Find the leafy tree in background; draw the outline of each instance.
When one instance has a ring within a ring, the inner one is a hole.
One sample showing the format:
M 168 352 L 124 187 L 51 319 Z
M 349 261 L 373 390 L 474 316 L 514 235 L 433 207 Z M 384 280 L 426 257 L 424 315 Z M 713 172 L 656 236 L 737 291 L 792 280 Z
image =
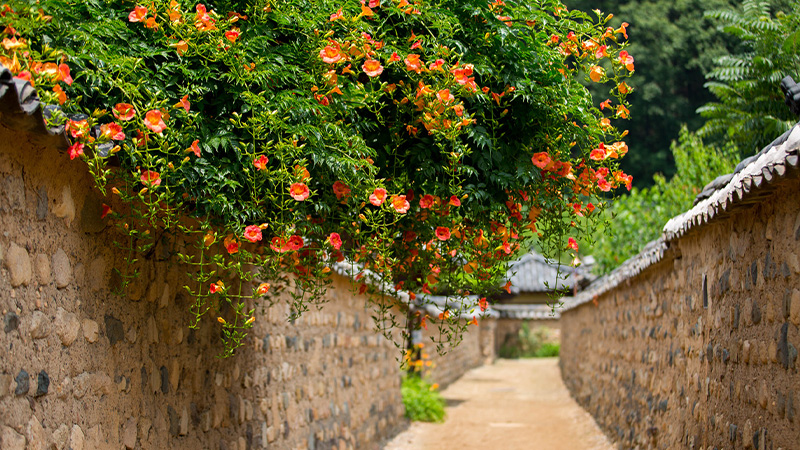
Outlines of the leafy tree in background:
M 719 22 L 721 30 L 733 36 L 740 42 L 738 51 L 718 58 L 714 69 L 708 73 L 706 87 L 717 97 L 718 101 L 709 103 L 697 110 L 707 120 L 697 133 L 703 137 L 713 137 L 719 140 L 733 142 L 738 148 L 740 157 L 756 152 L 792 126 L 798 120 L 784 104 L 779 84 L 781 79 L 788 75 L 796 79 L 800 73 L 800 16 L 795 12 L 800 10 L 800 1 L 790 1 L 790 15 L 779 11 L 772 17 L 768 2 L 744 1 L 742 8 L 710 11 L 705 15 Z
M 703 86 L 706 74 L 712 67 L 715 59 L 728 53 L 726 48 L 730 39 L 718 31 L 711 20 L 704 16 L 704 11 L 729 7 L 736 3 L 726 0 L 680 0 L 672 2 L 649 0 L 605 0 L 597 1 L 574 0 L 566 2 L 569 7 L 585 10 L 596 9 L 615 14 L 614 26 L 624 21 L 629 23 L 628 32 L 632 39 L 628 50 L 636 62 L 636 70 L 629 84 L 635 89 L 629 99 L 634 116 L 623 126 L 630 131 L 627 141 L 630 151 L 623 164 L 624 171 L 634 176 L 634 185 L 641 187 L 653 184 L 653 174 L 662 172 L 667 178 L 676 172 L 669 149 L 671 141 L 678 135 L 682 125 L 686 124 L 689 130 L 697 130 L 704 122 L 694 111 L 714 98 Z
M 729 6 L 715 8 L 712 3 L 705 5 L 708 9 L 701 19 L 696 19 L 703 7 L 687 2 L 678 2 L 671 6 L 640 2 L 604 2 L 631 18 L 630 33 L 639 32 L 629 50 L 636 57 L 637 73 L 632 83 L 638 92 L 629 98 L 637 115 L 631 122 L 629 164 L 643 164 L 637 174 L 646 173 L 649 188 L 642 178 L 629 195 L 618 199 L 603 213 L 616 222 L 614 229 L 598 235 L 592 251 L 597 263 L 596 272 L 606 273 L 637 253 L 650 241 L 657 238 L 667 220 L 689 209 L 695 197 L 710 180 L 733 170 L 738 159 L 760 149 L 789 128 L 796 120 L 784 103 L 779 83 L 785 75 L 800 76 L 800 1 L 792 0 L 767 2 L 746 1 L 739 9 Z M 663 163 L 659 148 L 673 135 L 670 127 L 682 121 L 686 123 L 680 134 L 679 142 L 671 145 L 677 172 L 670 171 Z M 717 101 L 704 93 L 694 98 L 685 94 L 697 91 L 699 80 L 689 67 L 707 73 L 710 80 L 706 85 Z M 682 84 L 691 88 L 672 90 L 674 96 L 663 96 L 662 86 L 678 86 Z M 701 103 L 700 99 L 708 102 L 698 109 L 702 116 L 695 115 L 688 105 Z M 703 54 L 702 48 L 713 48 L 717 56 L 709 63 L 709 54 Z M 700 37 L 696 49 L 689 40 L 697 30 Z M 694 25 L 682 22 L 688 16 L 698 20 Z M 669 15 L 668 11 L 685 11 L 686 15 Z M 727 40 L 730 53 L 718 45 Z M 651 169 L 667 175 L 657 173 L 650 180 Z M 642 152 L 644 143 L 651 152 Z M 703 24 L 700 31 L 691 27 Z M 701 137 L 707 137 L 708 145 L 703 143 Z M 709 27 L 710 22 L 720 27 Z M 777 13 L 770 15 L 770 8 Z

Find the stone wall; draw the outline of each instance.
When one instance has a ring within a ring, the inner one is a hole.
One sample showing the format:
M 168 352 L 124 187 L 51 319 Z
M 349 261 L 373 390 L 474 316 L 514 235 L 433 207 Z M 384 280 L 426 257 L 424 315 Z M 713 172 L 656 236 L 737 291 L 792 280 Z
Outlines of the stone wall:
M 354 297 L 345 278 L 337 278 L 322 311 L 311 311 L 293 324 L 287 322 L 287 304 L 261 308 L 247 344 L 232 358 L 220 360 L 219 324 L 212 320 L 203 321 L 197 330 L 190 330 L 189 298 L 183 293 L 184 269 L 156 253 L 141 264 L 141 275 L 124 298 L 111 294 L 112 268 L 123 264 L 107 220 L 100 220 L 102 199 L 92 191 L 84 163 L 69 160 L 63 152 L 33 144 L 34 136 L 0 127 L 0 301 L 4 328 L 0 335 L 0 448 L 11 450 L 26 448 L 89 449 L 173 449 L 338 448 L 372 448 L 404 426 L 397 348 L 374 332 L 363 298 Z
M 495 344 L 496 319 L 488 317 L 479 321 L 478 328 L 471 324 L 468 328 L 468 332 L 463 334 L 463 340 L 454 348 L 446 346 L 447 352 L 442 355 L 437 353 L 435 344 L 431 343 L 431 337 L 435 335 L 436 339 L 439 339 L 437 326 L 428 324 L 428 330 L 423 330 L 422 337 L 425 352 L 434 364 L 429 374 L 431 383 L 436 383 L 443 388 L 455 381 L 470 369 L 492 363 L 495 358 L 494 348 Z
M 727 216 L 705 223 L 668 242 L 668 248 L 658 262 L 561 314 L 562 341 L 561 370 L 566 384 L 580 404 L 593 414 L 599 425 L 625 449 L 796 449 L 800 440 L 800 376 L 797 358 L 800 345 L 800 205 L 797 200 L 798 177 L 788 178 L 759 191 L 758 197 L 735 209 L 729 207 Z

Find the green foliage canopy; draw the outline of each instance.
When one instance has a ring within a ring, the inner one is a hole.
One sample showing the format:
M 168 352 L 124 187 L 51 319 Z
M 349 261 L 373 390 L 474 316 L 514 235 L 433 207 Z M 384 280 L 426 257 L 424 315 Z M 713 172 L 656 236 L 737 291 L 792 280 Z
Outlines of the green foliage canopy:
M 529 241 L 542 236 L 547 253 L 558 254 L 567 247 L 569 236 L 582 234 L 593 219 L 591 196 L 632 182 L 616 165 L 627 148 L 609 120 L 627 116 L 625 79 L 629 74 L 623 29 L 609 28 L 607 17 L 566 10 L 558 1 L 413 0 L 330 1 L 216 1 L 205 4 L 181 0 L 155 0 L 143 3 L 56 0 L 13 1 L 4 7 L 0 23 L 6 29 L 0 61 L 18 77 L 33 82 L 46 102 L 61 104 L 65 113 L 52 119 L 66 124 L 71 139 L 70 158 L 84 160 L 107 199 L 108 210 L 133 267 L 157 245 L 165 244 L 189 267 L 196 284 L 186 287 L 195 300 L 192 310 L 198 320 L 209 313 L 222 325 L 228 355 L 238 346 L 253 323 L 256 300 L 278 301 L 288 294 L 294 317 L 321 301 L 332 265 L 347 259 L 357 266 L 356 289 L 370 294 L 379 329 L 391 337 L 398 328 L 406 339 L 409 327 L 396 321 L 393 311 L 407 306 L 394 295 L 399 290 L 411 297 L 434 290 L 458 296 L 497 289 L 509 259 Z M 465 325 L 457 318 L 477 305 L 462 303 L 437 319 L 441 341 L 452 340 Z M 612 98 L 601 111 L 585 87 L 589 82 L 609 84 Z M 128 281 L 136 272 L 123 270 Z
M 733 143 L 738 149 L 740 157 L 755 153 L 791 127 L 797 120 L 783 101 L 784 96 L 780 89 L 780 80 L 788 75 L 800 80 L 800 1 L 790 1 L 790 13 L 779 12 L 773 17 L 770 13 L 770 3 L 749 0 L 742 3 L 741 8 L 707 11 L 706 17 L 714 19 L 722 31 L 734 37 L 738 43 L 738 49 L 731 54 L 716 58 L 715 67 L 707 75 L 708 81 L 705 85 L 718 100 L 700 107 L 698 111 L 706 120 L 698 132 L 700 136 Z

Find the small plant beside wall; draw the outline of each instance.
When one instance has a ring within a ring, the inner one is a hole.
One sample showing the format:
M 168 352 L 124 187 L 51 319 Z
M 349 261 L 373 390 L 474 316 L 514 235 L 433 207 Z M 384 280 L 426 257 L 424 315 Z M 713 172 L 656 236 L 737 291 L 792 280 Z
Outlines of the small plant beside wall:
M 442 422 L 445 417 L 445 402 L 439 392 L 437 383 L 430 383 L 430 370 L 434 367 L 434 363 L 430 360 L 430 355 L 424 351 L 424 343 L 414 344 L 413 350 L 406 350 L 403 363 L 406 373 L 403 377 L 401 389 L 401 393 L 407 417 L 412 421 L 435 422 Z

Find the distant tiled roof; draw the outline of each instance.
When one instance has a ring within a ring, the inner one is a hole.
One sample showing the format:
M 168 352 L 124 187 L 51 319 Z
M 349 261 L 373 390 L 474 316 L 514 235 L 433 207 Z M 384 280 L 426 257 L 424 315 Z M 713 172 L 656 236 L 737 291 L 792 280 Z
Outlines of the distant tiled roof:
M 560 314 L 558 309 L 549 305 L 505 304 L 498 304 L 491 307 L 498 314 L 499 318 L 516 319 L 531 319 L 535 320 L 548 319 L 560 319 Z
M 797 177 L 800 164 L 800 122 L 758 153 L 739 164 L 733 174 L 720 177 L 710 183 L 698 197 L 693 208 L 669 220 L 664 227 L 660 238 L 648 244 L 642 252 L 628 260 L 609 274 L 597 280 L 574 297 L 564 298 L 565 310 L 579 306 L 612 289 L 621 283 L 637 275 L 650 266 L 660 261 L 669 250 L 670 244 L 691 230 L 727 216 L 746 208 L 751 204 L 759 202 L 772 193 L 772 185 L 787 177 Z
M 575 270 L 569 266 L 557 264 L 549 261 L 541 255 L 533 251 L 510 263 L 507 276 L 512 284 L 510 290 L 512 294 L 519 294 L 525 292 L 551 292 L 557 289 L 572 288 L 575 283 Z

